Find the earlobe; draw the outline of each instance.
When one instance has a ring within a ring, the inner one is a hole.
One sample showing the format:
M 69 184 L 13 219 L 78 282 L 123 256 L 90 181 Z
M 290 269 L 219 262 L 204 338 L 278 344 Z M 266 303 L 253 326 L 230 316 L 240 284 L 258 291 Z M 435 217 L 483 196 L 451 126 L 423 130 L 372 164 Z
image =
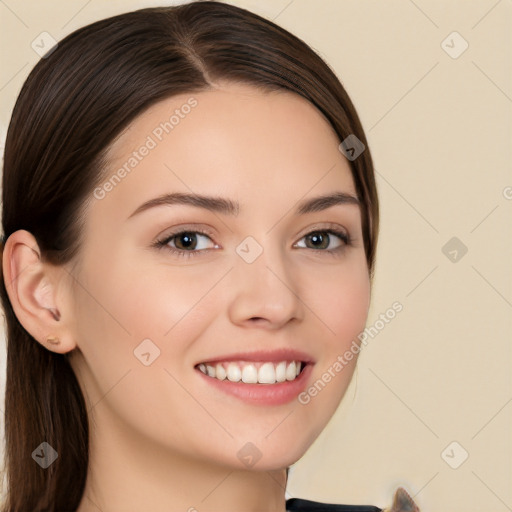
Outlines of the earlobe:
M 62 276 L 58 268 L 42 261 L 40 249 L 34 236 L 26 230 L 18 230 L 10 235 L 5 244 L 2 260 L 3 270 L 3 276 L 7 292 L 14 311 L 19 321 L 28 333 L 46 348 L 55 352 L 64 353 L 71 351 L 76 345 L 70 332 L 67 328 L 63 318 L 61 309 L 57 303 L 57 290 Z M 65 303 L 60 306 L 65 307 Z

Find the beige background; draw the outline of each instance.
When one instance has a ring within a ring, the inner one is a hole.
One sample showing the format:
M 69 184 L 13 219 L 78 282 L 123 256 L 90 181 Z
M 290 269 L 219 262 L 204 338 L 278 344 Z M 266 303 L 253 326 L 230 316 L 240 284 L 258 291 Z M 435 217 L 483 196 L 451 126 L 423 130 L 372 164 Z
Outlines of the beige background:
M 337 414 L 303 459 L 292 468 L 288 495 L 340 503 L 388 505 L 395 486 L 404 485 L 426 512 L 512 511 L 512 403 L 511 360 L 512 278 L 511 67 L 512 2 L 508 0 L 450 1 L 243 0 L 235 3 L 276 21 L 312 45 L 335 69 L 355 103 L 365 126 L 376 165 L 382 209 L 382 228 L 369 326 L 397 300 L 404 309 L 367 344 L 361 355 L 357 374 Z M 25 77 L 39 58 L 30 44 L 44 30 L 58 40 L 80 26 L 109 15 L 144 6 L 171 4 L 166 2 L 79 0 L 0 0 L 0 49 L 1 55 L 0 116 L 3 141 L 13 103 Z M 453 263 L 441 249 L 454 236 L 469 249 Z M 446 54 L 460 51 L 464 42 L 453 35 L 442 43 L 455 30 L 470 46 L 456 59 Z M 3 343 L 0 353 L 3 396 L 5 351 Z M 464 449 L 470 456 L 457 470 L 447 465 L 461 462 Z M 455 440 L 461 445 L 443 452 Z

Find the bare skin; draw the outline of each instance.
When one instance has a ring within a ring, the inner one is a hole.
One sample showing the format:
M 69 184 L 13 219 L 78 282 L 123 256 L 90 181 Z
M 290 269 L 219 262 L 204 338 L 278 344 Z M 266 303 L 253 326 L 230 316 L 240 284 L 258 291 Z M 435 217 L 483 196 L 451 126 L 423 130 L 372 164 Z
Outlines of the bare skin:
M 294 211 L 300 201 L 337 192 L 357 196 L 348 162 L 338 149 L 339 140 L 323 116 L 306 100 L 289 92 L 268 93 L 247 85 L 225 83 L 209 91 L 177 96 L 157 104 L 137 118 L 109 149 L 107 181 L 151 136 L 157 144 L 115 186 L 103 188 L 104 198 L 89 197 L 84 238 L 79 260 L 61 269 L 44 262 L 33 235 L 19 230 L 6 241 L 3 262 L 9 294 L 18 318 L 35 339 L 51 351 L 67 353 L 88 405 L 91 437 L 87 486 L 78 512 L 260 511 L 281 512 L 285 510 L 285 469 L 301 457 L 331 419 L 351 380 L 357 355 L 306 405 L 295 399 L 280 405 L 253 404 L 216 389 L 195 368 L 199 362 L 242 351 L 298 349 L 314 361 L 305 388 L 311 387 L 364 330 L 370 299 L 370 284 L 364 251 L 359 205 L 346 203 L 302 215 Z M 130 216 L 142 203 L 163 194 L 176 192 L 222 197 L 240 203 L 237 216 L 188 204 L 160 205 Z M 193 96 L 198 103 L 159 141 L 153 131 Z M 183 230 L 206 230 L 207 235 L 195 234 L 193 256 L 178 236 L 159 249 L 151 244 Z M 264 250 L 252 263 L 245 261 L 236 250 L 249 235 Z M 161 352 L 147 367 L 134 353 L 146 338 Z M 249 467 L 238 452 L 249 443 L 257 447 L 261 458 Z M 320 232 L 325 244 L 316 249 L 307 235 Z M 331 228 L 350 235 L 350 244 L 331 232 Z M 59 338 L 58 345 L 46 342 L 49 334 Z M 171 248 L 187 254 L 178 257 Z

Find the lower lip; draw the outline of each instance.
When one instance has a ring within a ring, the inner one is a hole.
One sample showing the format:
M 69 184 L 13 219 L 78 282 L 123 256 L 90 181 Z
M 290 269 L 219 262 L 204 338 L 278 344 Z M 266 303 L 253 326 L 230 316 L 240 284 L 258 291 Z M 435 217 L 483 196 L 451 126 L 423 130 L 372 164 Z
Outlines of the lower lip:
M 307 364 L 298 376 L 292 381 L 286 381 L 281 383 L 271 384 L 248 384 L 241 382 L 232 382 L 226 379 L 222 381 L 213 377 L 206 375 L 198 369 L 195 369 L 207 383 L 225 393 L 236 397 L 246 402 L 263 405 L 280 405 L 288 403 L 298 396 L 304 390 L 309 376 L 312 370 L 312 364 Z

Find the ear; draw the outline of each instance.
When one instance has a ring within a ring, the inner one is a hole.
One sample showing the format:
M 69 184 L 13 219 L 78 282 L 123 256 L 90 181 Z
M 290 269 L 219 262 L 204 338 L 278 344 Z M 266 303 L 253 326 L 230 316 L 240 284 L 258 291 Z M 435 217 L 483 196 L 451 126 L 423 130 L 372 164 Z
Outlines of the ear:
M 47 349 L 57 353 L 66 353 L 74 349 L 76 345 L 72 332 L 69 328 L 73 319 L 70 318 L 71 306 L 68 302 L 72 295 L 68 293 L 70 276 L 66 270 L 41 260 L 41 253 L 36 240 L 32 234 L 25 230 L 18 230 L 10 235 L 5 243 L 2 260 L 4 280 L 7 292 L 15 314 L 21 324 L 30 335 Z

